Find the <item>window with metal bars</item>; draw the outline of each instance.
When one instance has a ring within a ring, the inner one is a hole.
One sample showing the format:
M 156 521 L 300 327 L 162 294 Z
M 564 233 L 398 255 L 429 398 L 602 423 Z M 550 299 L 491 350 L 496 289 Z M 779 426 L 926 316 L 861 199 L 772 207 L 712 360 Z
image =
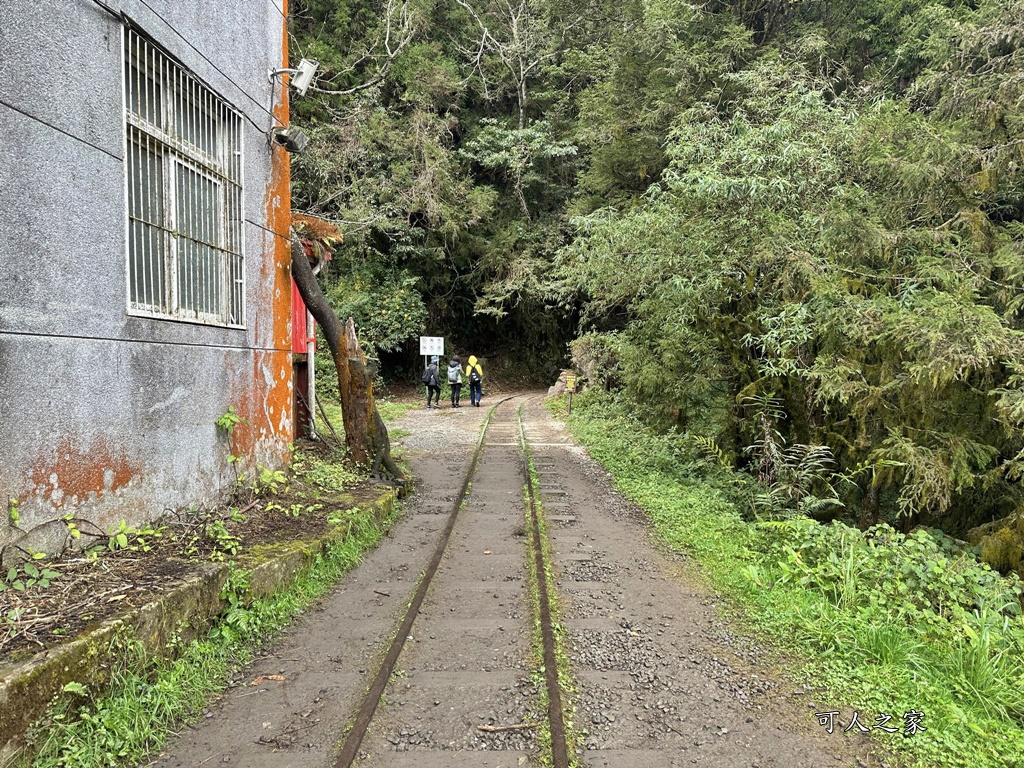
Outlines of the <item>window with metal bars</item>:
M 130 313 L 236 327 L 245 326 L 245 300 L 242 193 L 242 119 L 236 111 L 147 38 L 130 27 L 124 27 L 124 79 L 126 130 L 126 175 L 128 218 L 128 300 Z

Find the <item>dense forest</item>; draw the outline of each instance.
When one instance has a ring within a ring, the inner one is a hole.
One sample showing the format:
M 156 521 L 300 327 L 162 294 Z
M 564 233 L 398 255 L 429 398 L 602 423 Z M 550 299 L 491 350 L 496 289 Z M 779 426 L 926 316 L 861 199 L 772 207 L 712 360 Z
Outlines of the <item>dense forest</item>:
M 704 460 L 746 470 L 759 481 L 757 513 L 846 519 L 865 527 L 885 519 L 906 531 L 919 523 L 985 542 L 987 560 L 1005 571 L 1020 566 L 1024 528 L 1024 387 L 1024 175 L 1024 1 L 1014 0 L 535 0 L 292 0 L 292 56 L 319 59 L 322 73 L 306 98 L 294 102 L 295 119 L 313 140 L 294 165 L 294 209 L 334 220 L 346 234 L 326 277 L 328 297 L 342 316 L 354 315 L 365 343 L 391 368 L 413 360 L 415 336 L 428 331 L 542 381 L 573 360 L 595 386 L 616 392 L 648 426 L 683 438 Z

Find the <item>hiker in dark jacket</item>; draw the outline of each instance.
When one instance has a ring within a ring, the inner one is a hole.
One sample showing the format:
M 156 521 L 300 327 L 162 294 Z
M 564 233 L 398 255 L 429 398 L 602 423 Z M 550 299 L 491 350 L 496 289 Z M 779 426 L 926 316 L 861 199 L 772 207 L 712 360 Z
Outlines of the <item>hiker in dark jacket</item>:
M 453 408 L 460 408 L 460 397 L 462 385 L 462 375 L 461 362 L 458 357 L 452 357 L 449 362 L 447 372 L 447 377 L 451 391 L 451 402 Z
M 441 389 L 441 383 L 438 366 L 439 360 L 439 356 L 432 356 L 430 364 L 424 372 L 422 380 L 426 385 L 427 389 L 427 408 L 435 407 L 439 407 L 439 401 Z M 434 406 L 431 406 L 432 396 L 434 401 Z

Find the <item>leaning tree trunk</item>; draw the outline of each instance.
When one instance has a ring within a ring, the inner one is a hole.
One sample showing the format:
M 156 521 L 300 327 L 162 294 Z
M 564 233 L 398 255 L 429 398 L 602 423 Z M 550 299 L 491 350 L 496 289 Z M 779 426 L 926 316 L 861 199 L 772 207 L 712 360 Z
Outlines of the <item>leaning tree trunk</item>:
M 372 384 L 376 371 L 368 365 L 357 338 L 353 319 L 349 318 L 344 327 L 326 300 L 311 268 L 300 240 L 292 237 L 292 276 L 307 307 L 322 329 L 333 359 L 337 375 L 346 444 L 354 461 L 371 467 L 372 472 L 383 470 L 396 479 L 404 479 L 404 474 L 391 456 L 388 431 L 374 403 Z
M 868 482 L 868 486 L 864 494 L 861 507 L 859 522 L 859 526 L 861 530 L 866 530 L 870 527 L 878 524 L 880 512 L 880 492 L 879 483 L 873 476 Z

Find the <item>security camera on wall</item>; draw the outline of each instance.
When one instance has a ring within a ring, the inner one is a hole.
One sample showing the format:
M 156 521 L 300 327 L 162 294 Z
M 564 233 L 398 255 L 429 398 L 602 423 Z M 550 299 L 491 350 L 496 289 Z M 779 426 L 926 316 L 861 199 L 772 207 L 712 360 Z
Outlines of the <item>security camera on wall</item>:
M 291 82 L 291 86 L 297 91 L 299 95 L 304 95 L 311 84 L 319 65 L 318 61 L 314 60 L 302 59 L 297 67 L 298 73 L 292 75 Z
M 270 71 L 270 79 L 272 83 L 276 77 L 286 73 L 291 75 L 290 86 L 300 95 L 304 95 L 311 84 L 319 65 L 319 61 L 302 58 L 297 68 L 284 68 Z
M 286 128 L 276 128 L 272 130 L 273 139 L 276 143 L 282 146 L 291 154 L 299 154 L 304 151 L 308 143 L 309 139 L 300 129 L 293 127 Z

